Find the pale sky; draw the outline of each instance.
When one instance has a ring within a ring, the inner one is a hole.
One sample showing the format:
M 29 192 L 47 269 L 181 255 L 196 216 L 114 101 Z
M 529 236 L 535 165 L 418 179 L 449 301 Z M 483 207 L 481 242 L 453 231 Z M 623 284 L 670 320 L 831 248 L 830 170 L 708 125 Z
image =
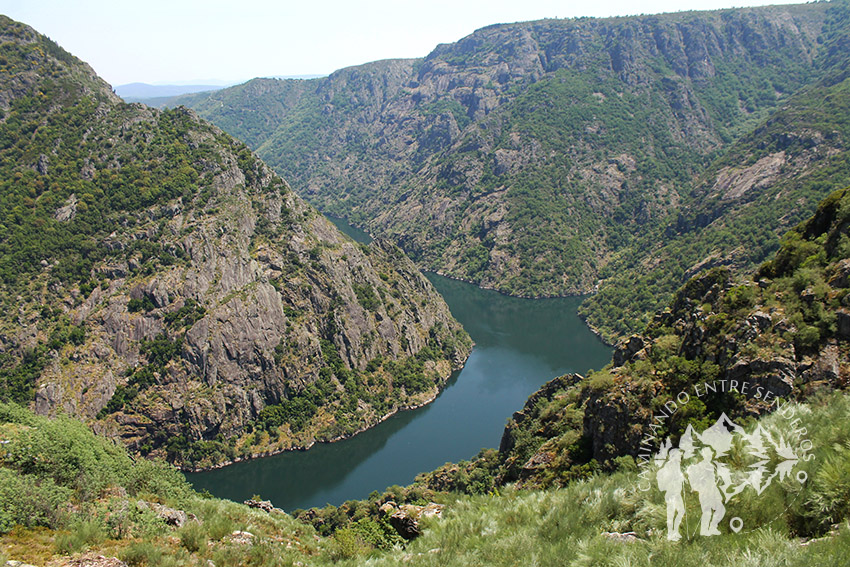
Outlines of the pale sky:
M 538 19 L 645 14 L 686 10 L 791 3 L 795 0 L 646 0 L 638 2 L 623 0 L 602 0 L 579 2 L 544 0 L 333 0 L 149 0 L 135 3 L 125 0 L 0 0 L 0 13 L 30 25 L 88 63 L 113 86 L 134 82 L 165 84 L 179 82 L 204 83 L 213 79 L 237 83 L 258 76 L 326 74 L 341 68 L 387 58 L 425 57 L 437 44 L 454 42 L 486 25 Z

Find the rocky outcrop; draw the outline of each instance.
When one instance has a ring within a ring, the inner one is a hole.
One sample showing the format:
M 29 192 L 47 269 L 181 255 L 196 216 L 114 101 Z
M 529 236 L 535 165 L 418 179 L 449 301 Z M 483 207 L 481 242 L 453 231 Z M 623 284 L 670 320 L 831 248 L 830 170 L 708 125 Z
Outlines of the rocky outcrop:
M 151 511 L 167 525 L 172 527 L 181 528 L 188 520 L 197 521 L 197 518 L 192 514 L 187 514 L 185 511 L 176 509 L 153 502 L 148 502 L 140 500 L 136 504 L 139 510 L 146 511 Z
M 390 523 L 400 536 L 407 540 L 411 540 L 421 535 L 421 520 L 424 518 L 441 518 L 444 509 L 444 505 L 431 502 L 424 506 L 407 504 L 396 507 L 394 503 L 388 502 L 382 506 L 381 511 L 389 515 L 389 519 Z
M 529 418 L 535 415 L 539 405 L 552 401 L 555 395 L 580 383 L 584 378 L 578 374 L 571 374 L 555 378 L 549 381 L 529 397 L 522 410 L 515 412 L 504 429 L 499 448 L 500 453 L 507 454 L 514 448 L 516 442 L 515 432 L 521 429 L 524 422 Z
M 278 508 L 274 507 L 271 501 L 267 501 L 252 499 L 250 499 L 243 502 L 247 507 L 258 509 L 268 513 L 284 513 L 284 511 Z
M 619 367 L 632 360 L 638 353 L 644 349 L 645 345 L 644 341 L 639 335 L 633 335 L 633 336 L 617 345 L 614 351 L 612 360 L 614 367 Z

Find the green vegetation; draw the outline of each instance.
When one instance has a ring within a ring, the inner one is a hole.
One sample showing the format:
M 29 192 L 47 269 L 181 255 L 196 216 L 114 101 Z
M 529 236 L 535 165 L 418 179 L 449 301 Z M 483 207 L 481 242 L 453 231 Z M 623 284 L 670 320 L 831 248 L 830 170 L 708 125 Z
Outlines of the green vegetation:
M 186 101 L 208 119 L 246 140 L 265 159 L 323 210 L 399 242 L 420 266 L 518 295 L 537 296 L 588 293 L 603 279 L 600 293 L 583 307 L 583 316 L 609 340 L 640 329 L 701 261 L 717 256 L 740 267 L 754 267 L 777 248 L 777 236 L 811 213 L 817 202 L 846 178 L 844 153 L 830 157 L 830 148 L 842 149 L 846 97 L 812 87 L 846 65 L 841 45 L 848 26 L 843 2 L 826 4 L 595 20 L 546 21 L 488 27 L 453 45 L 442 46 L 425 60 L 382 62 L 342 70 L 327 78 L 308 81 L 256 81 Z M 760 185 L 732 205 L 707 192 L 721 168 L 750 162 L 775 150 L 786 150 L 785 182 Z M 794 142 L 784 133 L 808 132 L 810 124 L 764 126 L 778 108 L 778 115 L 820 117 L 813 125 L 825 138 L 816 161 L 793 152 L 820 142 Z M 538 49 L 540 57 L 525 58 Z
M 63 410 L 101 422 L 97 426 L 122 439 L 134 452 L 194 468 L 340 437 L 374 424 L 399 408 L 417 405 L 434 393 L 470 348 L 469 341 L 431 287 L 414 278 L 414 266 L 391 244 L 358 247 L 340 238 L 244 145 L 203 121 L 184 107 L 163 111 L 121 102 L 91 69 L 30 28 L 0 16 L 0 101 L 0 242 L 0 401 L 36 404 L 50 415 Z M 449 327 L 421 328 L 420 308 L 430 302 L 433 318 Z M 366 312 L 366 329 L 348 318 L 362 307 Z M 279 102 L 286 108 L 301 99 L 297 96 Z M 412 345 L 430 345 L 420 353 Z M 371 358 L 372 370 L 361 370 Z
M 364 309 L 371 311 L 375 311 L 381 303 L 373 288 L 369 283 L 361 284 L 353 283 L 353 289 L 358 301 Z
M 52 420 L 32 415 L 29 411 L 13 404 L 0 404 L 0 436 L 3 440 L 0 490 L 4 504 L 0 524 L 0 530 L 7 533 L 15 525 L 58 528 L 76 520 L 73 510 L 68 507 L 68 503 L 92 503 L 111 487 L 120 486 L 132 495 L 146 494 L 161 498 L 185 498 L 190 491 L 183 477 L 175 470 L 160 463 L 143 460 L 134 462 L 124 450 L 109 440 L 94 436 L 85 425 L 74 419 L 63 417 Z
M 83 551 L 117 556 L 132 565 L 194 565 L 210 560 L 217 565 L 289 564 L 300 561 L 318 565 L 365 564 L 513 565 L 534 559 L 539 565 L 618 565 L 624 562 L 681 565 L 729 564 L 844 565 L 850 555 L 850 533 L 846 524 L 850 510 L 850 437 L 842 425 L 850 413 L 850 397 L 836 393 L 819 396 L 796 410 L 811 442 L 813 459 L 804 464 L 809 480 L 802 486 L 793 481 L 774 484 L 761 495 L 746 490 L 726 511 L 757 529 L 736 534 L 725 528 L 719 537 L 686 536 L 686 542 L 674 543 L 666 540 L 664 495 L 658 490 L 635 490 L 640 478 L 627 465 L 620 471 L 571 482 L 561 489 L 525 491 L 507 487 L 476 496 L 434 491 L 421 485 L 388 488 L 364 501 L 296 513 L 302 521 L 278 512 L 267 513 L 193 493 L 178 472 L 164 464 L 145 461 L 133 462 L 119 447 L 90 433 L 81 423 L 65 418 L 46 420 L 14 405 L 0 405 L 0 435 L 5 443 L 0 475 L 0 492 L 5 496 L 0 539 L 9 557 L 37 563 Z M 409 543 L 398 537 L 381 505 L 389 502 L 420 504 L 435 500 L 447 505 L 442 519 L 423 519 L 423 535 Z M 758 422 L 767 431 L 783 430 L 785 418 L 776 413 Z M 185 512 L 187 518 L 181 527 L 170 525 L 157 509 Z M 604 532 L 633 533 L 635 539 L 626 543 L 604 536 Z M 807 538 L 820 538 L 802 546 Z
M 124 449 L 105 439 L 95 436 L 80 422 L 64 417 L 53 420 L 35 416 L 16 405 L 0 404 L 0 438 L 3 442 L 0 465 L 0 495 L 3 505 L 0 515 L 0 541 L 15 557 L 42 564 L 54 554 L 65 555 L 91 550 L 117 556 L 132 565 L 192 565 L 202 558 L 211 559 L 218 565 L 275 564 L 297 557 L 310 557 L 318 551 L 311 529 L 284 515 L 271 515 L 229 502 L 207 499 L 192 491 L 181 473 L 162 462 L 131 459 Z M 239 530 L 250 531 L 253 536 L 243 544 L 231 543 L 232 533 Z M 179 511 L 186 518 L 179 528 L 168 522 Z
M 288 398 L 268 405 L 262 409 L 252 426 L 257 435 L 265 431 L 275 437 L 282 426 L 287 426 L 290 433 L 297 433 L 308 429 L 318 417 L 321 410 L 334 412 L 334 424 L 321 430 L 319 435 L 327 439 L 348 435 L 359 429 L 365 416 L 358 406 L 361 401 L 367 403 L 376 416 L 383 416 L 409 404 L 415 396 L 433 391 L 442 378 L 433 371 L 426 369 L 426 362 L 436 362 L 454 357 L 457 349 L 468 348 L 468 338 L 465 333 L 452 337 L 442 325 L 431 330 L 429 344 L 415 355 L 395 360 L 378 357 L 369 362 L 364 370 L 348 367 L 341 357 L 335 344 L 326 338 L 320 340 L 323 363 L 318 380 L 299 390 L 290 392 Z
M 846 73 L 846 53 L 836 54 L 834 48 L 843 44 L 850 33 L 850 8 L 846 2 L 833 2 L 829 9 L 823 48 L 815 64 L 824 77 L 791 97 L 783 107 L 735 143 L 704 172 L 680 208 L 666 221 L 649 227 L 613 259 L 600 273 L 604 283 L 598 293 L 583 303 L 579 313 L 607 339 L 612 340 L 642 330 L 652 313 L 666 305 L 677 288 L 701 266 L 728 265 L 740 271 L 751 270 L 778 249 L 780 235 L 813 213 L 819 202 L 832 191 L 850 183 L 850 177 L 845 140 L 850 139 L 850 80 Z M 778 159 L 780 170 L 736 197 L 730 197 L 713 186 L 723 171 L 759 173 L 758 161 Z
M 850 434 L 845 426 L 850 410 L 850 396 L 829 390 L 842 387 L 845 373 L 809 372 L 801 384 L 778 395 L 805 399 L 804 404 L 793 404 L 795 425 L 811 443 L 810 458 L 799 463 L 808 480 L 802 484 L 796 478 L 779 479 L 762 492 L 746 491 L 727 504 L 727 515 L 759 529 L 736 533 L 723 524 L 721 535 L 709 538 L 687 531 L 684 543 L 669 542 L 665 534 L 666 498 L 657 488 L 636 489 L 644 479 L 633 456 L 648 416 L 657 413 L 682 390 L 715 379 L 745 363 L 812 359 L 811 369 L 820 368 L 818 358 L 837 349 L 840 361 L 847 358 L 847 343 L 836 319 L 846 312 L 850 282 L 850 189 L 835 192 L 819 206 L 815 215 L 786 236 L 778 253 L 760 267 L 753 280 L 735 280 L 728 270 L 718 267 L 690 280 L 644 333 L 640 351 L 618 349 L 614 364 L 583 379 L 577 376 L 555 379 L 534 395 L 507 429 L 500 451 L 486 450 L 473 459 L 420 475 L 412 487 L 391 487 L 365 501 L 295 512 L 300 521 L 275 511 L 269 513 L 193 494 L 177 471 L 159 462 L 129 459 L 123 448 L 91 434 L 84 425 L 64 416 L 50 421 L 13 404 L 0 404 L 0 495 L 5 505 L 0 519 L 1 543 L 16 557 L 45 563 L 51 556 L 89 550 L 116 555 L 133 565 L 199 564 L 209 559 L 218 565 L 309 563 L 318 565 L 399 563 L 512 565 L 531 560 L 543 565 L 649 563 L 688 565 L 734 562 L 843 565 L 850 556 Z M 654 435 L 678 437 L 689 423 L 701 430 L 724 412 L 749 429 L 759 426 L 776 438 L 789 428 L 786 410 L 752 418 L 770 406 L 732 391 L 719 391 L 683 408 Z M 407 543 L 398 536 L 389 515 L 399 504 L 422 505 L 435 501 L 447 506 L 442 518 L 420 519 L 421 537 Z M 331 378 L 352 381 L 334 343 L 324 340 L 321 351 Z M 166 339 L 145 343 L 150 362 L 161 364 L 173 347 Z M 744 447 L 734 445 L 727 461 L 735 473 L 749 470 Z M 180 510 L 187 515 L 182 527 L 170 526 L 164 519 Z M 738 378 L 761 379 L 757 365 Z M 376 372 L 388 363 L 378 359 L 369 365 Z M 434 356 L 437 340 L 422 355 Z M 625 540 L 605 533 L 631 533 Z M 600 434 L 612 442 L 597 444 Z
M 760 526 L 752 532 L 736 534 L 727 529 L 717 537 L 692 536 L 679 543 L 667 541 L 665 531 L 666 513 L 664 495 L 656 489 L 645 492 L 635 489 L 639 481 L 634 471 L 594 476 L 587 480 L 570 482 L 564 489 L 531 492 L 507 490 L 498 495 L 463 497 L 449 504 L 445 519 L 429 523 L 424 535 L 405 548 L 369 564 L 394 564 L 403 558 L 415 565 L 515 565 L 533 560 L 538 565 L 786 565 L 843 565 L 850 557 L 850 529 L 847 525 L 848 479 L 845 472 L 850 467 L 848 437 L 839 424 L 846 421 L 850 407 L 847 396 L 835 395 L 813 401 L 811 413 L 802 412 L 815 447 L 819 447 L 808 471 L 811 481 L 800 491 L 785 483 L 759 496 L 750 491 L 726 513 L 742 519 L 745 526 Z M 801 546 L 800 538 L 829 533 L 832 524 L 838 524 L 835 535 Z M 626 543 L 604 536 L 604 532 L 633 533 L 636 539 Z M 769 429 L 782 419 L 773 415 L 762 422 Z
M 82 345 L 85 340 L 86 326 L 72 326 L 51 307 L 76 288 L 82 301 L 100 284 L 95 267 L 120 258 L 135 258 L 136 274 L 146 274 L 184 260 L 184 251 L 162 242 L 158 233 L 147 239 L 133 239 L 128 248 L 103 245 L 118 232 L 131 231 L 143 219 L 142 210 L 177 199 L 202 201 L 213 176 L 198 174 L 217 159 L 209 143 L 189 144 L 190 131 L 200 125 L 183 109 L 134 120 L 139 109 L 115 101 L 107 85 L 80 70 L 83 64 L 50 40 L 3 16 L 1 24 L 6 35 L 0 72 L 7 90 L 30 68 L 41 78 L 8 95 L 10 106 L 0 125 L 0 304 L 6 312 L 19 308 L 20 295 L 46 306 L 40 315 L 48 339 L 17 353 L 9 350 L 0 356 L 0 399 L 24 402 L 33 399 L 34 383 L 46 365 L 50 351 L 60 351 L 65 344 Z M 128 300 L 129 312 L 149 312 L 155 307 L 149 296 Z

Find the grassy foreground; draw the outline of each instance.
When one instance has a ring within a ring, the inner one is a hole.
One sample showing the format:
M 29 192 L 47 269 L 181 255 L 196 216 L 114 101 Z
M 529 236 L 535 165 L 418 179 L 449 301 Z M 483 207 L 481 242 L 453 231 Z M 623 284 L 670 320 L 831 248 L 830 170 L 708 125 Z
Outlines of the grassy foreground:
M 177 471 L 163 464 L 130 458 L 123 449 L 93 435 L 81 423 L 65 418 L 46 420 L 14 405 L 0 405 L 0 531 L 0 559 L 17 559 L 36 565 L 70 565 L 72 560 L 99 554 L 118 558 L 130 565 L 267 565 L 395 565 L 401 563 L 435 565 L 850 565 L 850 430 L 846 426 L 850 412 L 850 396 L 837 393 L 816 397 L 806 406 L 796 406 L 796 415 L 807 429 L 814 459 L 799 465 L 809 478 L 802 486 L 790 476 L 757 496 L 749 490 L 728 505 L 727 518 L 740 517 L 746 529 L 734 534 L 724 521 L 720 537 L 696 536 L 699 508 L 689 501 L 681 542 L 668 542 L 665 529 L 666 509 L 663 495 L 658 490 L 640 491 L 637 466 L 625 459 L 617 473 L 596 476 L 556 490 L 520 491 L 509 488 L 489 495 L 431 494 L 448 505 L 442 518 L 423 520 L 424 535 L 407 544 L 388 535 L 385 519 L 364 516 L 329 536 L 320 536 L 314 528 L 278 511 L 270 513 L 195 493 Z M 182 528 L 170 525 L 158 515 L 156 503 L 187 514 Z M 777 412 L 759 421 L 765 430 L 781 434 L 786 424 Z M 635 537 L 615 538 L 604 532 L 633 533 Z M 733 450 L 732 464 L 745 461 Z

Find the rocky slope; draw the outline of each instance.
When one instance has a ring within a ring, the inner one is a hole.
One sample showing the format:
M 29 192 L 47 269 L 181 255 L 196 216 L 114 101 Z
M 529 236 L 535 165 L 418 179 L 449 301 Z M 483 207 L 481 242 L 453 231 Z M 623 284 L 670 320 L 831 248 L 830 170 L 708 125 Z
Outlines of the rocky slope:
M 338 438 L 374 424 L 394 411 L 427 402 L 468 355 L 471 343 L 439 295 L 398 248 L 385 241 L 362 247 L 343 235 L 298 196 L 244 146 L 186 109 L 163 112 L 121 102 L 90 68 L 26 26 L 4 18 L 0 22 L 0 184 L 0 278 L 0 397 L 32 404 L 42 414 L 70 413 L 92 420 L 94 428 L 145 454 L 163 454 L 186 466 L 206 466 L 225 460 Z
M 833 394 L 796 409 L 814 449 L 804 467 L 809 482 L 790 492 L 796 481 L 775 482 L 763 492 L 745 491 L 727 504 L 727 514 L 747 526 L 759 526 L 781 514 L 769 530 L 731 530 L 722 522 L 718 536 L 701 537 L 688 528 L 685 542 L 670 542 L 665 531 L 665 495 L 658 490 L 634 490 L 641 478 L 633 471 L 597 474 L 584 482 L 573 482 L 561 490 L 501 490 L 474 496 L 395 486 L 364 500 L 305 511 L 297 520 L 268 502 L 252 499 L 239 504 L 194 492 L 181 474 L 160 462 L 131 458 L 124 449 L 92 433 L 74 418 L 45 419 L 15 405 L 0 403 L 0 436 L 4 458 L 0 462 L 0 561 L 8 567 L 108 567 L 180 565 L 184 564 L 235 567 L 246 565 L 459 565 L 517 566 L 533 556 L 538 565 L 551 567 L 576 564 L 617 565 L 631 562 L 682 566 L 772 564 L 800 567 L 808 565 L 845 565 L 850 548 L 846 520 L 850 514 L 850 495 L 846 490 L 846 472 L 850 467 L 847 430 L 841 426 L 850 414 L 850 396 Z M 735 447 L 728 461 L 731 477 L 747 476 L 749 460 L 744 448 Z M 757 421 L 762 431 L 779 432 L 786 426 L 778 412 Z M 698 514 L 697 501 L 686 504 Z
M 847 3 L 834 3 L 829 7 L 827 23 L 819 39 L 821 48 L 813 64 L 820 78 L 791 96 L 772 115 L 734 143 L 702 172 L 690 192 L 664 223 L 650 227 L 616 255 L 603 271 L 600 291 L 581 305 L 581 314 L 606 337 L 624 336 L 643 329 L 652 313 L 666 305 L 677 287 L 702 269 L 723 265 L 737 272 L 752 270 L 777 249 L 780 235 L 812 214 L 818 202 L 837 186 L 850 185 L 850 120 L 850 81 L 847 74 L 850 33 L 850 8 Z
M 821 203 L 815 215 L 784 236 L 781 249 L 752 275 L 739 280 L 723 267 L 709 269 L 690 280 L 676 295 L 669 308 L 657 314 L 644 332 L 619 343 L 610 366 L 585 378 L 575 375 L 554 379 L 533 396 L 507 425 L 497 460 L 501 482 L 517 480 L 527 484 L 560 484 L 601 467 L 613 467 L 618 457 L 629 456 L 639 459 L 642 452 L 657 449 L 657 439 L 680 434 L 688 424 L 712 423 L 723 412 L 732 417 L 757 416 L 775 409 L 777 400 L 801 400 L 823 390 L 848 388 L 850 377 L 850 189 L 837 190 Z M 717 392 L 707 392 L 705 384 L 716 386 Z M 682 403 L 684 391 L 692 398 Z M 660 421 L 656 416 L 670 414 Z M 656 442 L 644 445 L 647 438 Z
M 639 234 L 660 223 L 687 197 L 690 184 L 719 150 L 751 128 L 816 74 L 813 64 L 827 12 L 825 4 L 608 19 L 553 20 L 486 27 L 454 44 L 440 46 L 424 59 L 384 61 L 338 71 L 327 78 L 310 81 L 256 81 L 189 101 L 201 114 L 248 142 L 275 168 L 296 182 L 303 194 L 321 208 L 397 241 L 420 265 L 513 294 L 536 296 L 593 291 L 605 266 Z

